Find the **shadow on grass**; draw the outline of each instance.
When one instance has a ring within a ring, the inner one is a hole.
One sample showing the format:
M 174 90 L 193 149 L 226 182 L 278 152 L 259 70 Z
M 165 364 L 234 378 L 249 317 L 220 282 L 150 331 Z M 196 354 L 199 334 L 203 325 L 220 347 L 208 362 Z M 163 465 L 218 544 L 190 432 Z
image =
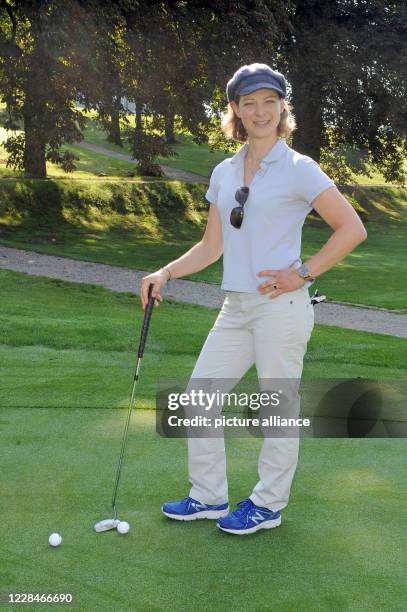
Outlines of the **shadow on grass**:
M 149 240 L 161 240 L 168 241 L 190 239 L 192 234 L 201 233 L 207 207 L 203 195 L 205 186 L 171 181 L 161 181 L 145 183 L 79 183 L 69 180 L 32 180 L 10 180 L 0 184 L 0 213 L 3 237 L 11 237 L 17 234 L 19 230 L 31 230 L 33 240 L 41 231 L 56 234 L 61 238 L 68 231 L 85 231 L 108 232 L 114 230 Z
M 343 186 L 340 190 L 344 193 L 345 197 L 350 196 L 356 201 L 361 210 L 359 213 L 364 222 L 372 221 L 389 222 L 406 220 L 407 214 L 407 189 L 388 186 Z
M 63 202 L 61 192 L 58 185 L 52 181 L 27 180 L 21 181 L 7 181 L 6 190 L 2 189 L 2 196 L 1 209 L 9 216 L 11 221 L 19 220 L 22 225 L 41 227 L 54 228 L 65 222 L 63 214 Z

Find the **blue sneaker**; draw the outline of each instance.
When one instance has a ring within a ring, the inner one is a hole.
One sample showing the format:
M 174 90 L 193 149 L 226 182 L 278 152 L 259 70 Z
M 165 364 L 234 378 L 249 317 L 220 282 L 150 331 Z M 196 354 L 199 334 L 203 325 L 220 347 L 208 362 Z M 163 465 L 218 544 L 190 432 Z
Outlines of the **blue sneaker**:
M 274 512 L 268 508 L 256 506 L 249 497 L 237 504 L 238 508 L 234 511 L 218 521 L 217 526 L 224 531 L 233 534 L 243 535 L 253 533 L 261 529 L 270 529 L 281 525 L 281 516 L 280 512 Z
M 188 521 L 198 519 L 218 519 L 227 515 L 229 511 L 229 507 L 228 503 L 220 505 L 209 505 L 198 501 L 190 497 L 187 497 L 179 501 L 162 504 L 162 511 L 167 517 L 178 520 Z

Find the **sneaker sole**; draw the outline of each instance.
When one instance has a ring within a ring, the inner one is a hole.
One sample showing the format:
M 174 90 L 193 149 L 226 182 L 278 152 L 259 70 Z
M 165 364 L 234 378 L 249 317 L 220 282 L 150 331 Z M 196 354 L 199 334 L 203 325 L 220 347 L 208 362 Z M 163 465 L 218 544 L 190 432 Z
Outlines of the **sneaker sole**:
M 172 519 L 183 521 L 190 521 L 200 519 L 218 519 L 223 517 L 229 514 L 229 508 L 222 510 L 214 511 L 216 510 L 208 511 L 204 511 L 190 515 L 184 515 L 173 514 L 166 512 L 162 509 L 163 514 L 168 517 Z
M 223 527 L 218 524 L 217 525 L 223 532 L 239 535 L 245 535 L 253 533 L 261 529 L 270 529 L 275 528 L 281 525 L 281 516 L 276 519 L 266 521 L 255 526 L 249 529 L 244 530 L 240 530 L 228 529 Z

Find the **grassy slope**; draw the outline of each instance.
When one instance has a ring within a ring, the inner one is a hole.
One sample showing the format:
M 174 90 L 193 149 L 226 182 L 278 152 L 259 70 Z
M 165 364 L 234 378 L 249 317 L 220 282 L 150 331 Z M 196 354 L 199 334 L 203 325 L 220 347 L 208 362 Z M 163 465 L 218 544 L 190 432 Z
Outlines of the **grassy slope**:
M 135 166 L 134 162 L 115 159 L 92 151 L 86 150 L 74 145 L 64 147 L 68 150 L 72 151 L 79 159 L 75 162 L 77 170 L 71 173 L 65 173 L 58 165 L 47 162 L 47 177 L 55 179 L 62 179 L 66 180 L 79 179 L 96 180 L 99 172 L 101 172 L 108 175 L 109 179 L 114 179 L 127 178 L 127 172 L 135 172 Z M 7 168 L 5 164 L 6 154 L 3 147 L 0 146 L 0 178 L 10 178 L 19 177 L 23 178 L 23 174 L 11 168 Z
M 7 510 L 7 529 L 3 529 L 0 556 L 1 591 L 72 592 L 79 610 L 188 610 L 271 609 L 282 611 L 403 610 L 406 555 L 405 521 L 401 510 L 406 494 L 405 440 L 303 440 L 290 506 L 285 510 L 282 528 L 239 540 L 221 533 L 212 522 L 200 521 L 189 524 L 174 523 L 160 516 L 160 503 L 188 494 L 185 440 L 166 440 L 155 433 L 154 410 L 154 387 L 160 376 L 188 377 L 204 339 L 218 311 L 168 302 L 154 311 L 137 396 L 137 410 L 133 417 L 119 500 L 120 516 L 131 523 L 131 532 L 124 538 L 115 533 L 94 534 L 93 523 L 110 515 L 109 501 L 127 406 L 142 314 L 136 298 L 92 287 L 1 271 L 2 301 L 1 313 L 3 378 L 0 419 L 1 439 L 2 502 Z M 316 325 L 306 358 L 304 376 L 406 376 L 407 348 L 406 340 Z M 260 439 L 227 439 L 230 502 L 246 497 L 255 483 Z M 47 539 L 52 530 L 61 532 L 65 541 L 59 549 L 49 549 Z
M 189 171 L 209 177 L 214 166 L 231 154 L 220 151 L 210 151 L 208 145 L 204 144 L 198 145 L 194 143 L 191 136 L 186 133 L 176 135 L 177 144 L 172 147 L 177 154 L 176 156 L 167 158 L 161 157 L 157 158 L 159 163 L 178 169 Z M 84 137 L 85 141 L 115 152 L 131 154 L 130 145 L 124 136 L 123 138 L 123 148 L 110 142 L 106 139 L 106 134 L 94 120 L 90 116 L 87 122 L 87 126 L 84 132 Z
M 49 180 L 46 194 L 38 182 L 19 184 L 10 181 L 1 185 L 0 202 L 0 243 L 57 255 L 151 271 L 179 257 L 201 239 L 206 222 L 207 206 L 204 202 L 205 187 L 172 182 L 154 183 L 142 186 L 136 183 L 76 183 L 72 181 L 53 183 Z M 393 188 L 366 188 L 357 191 L 355 196 L 370 219 L 366 224 L 369 238 L 343 261 L 319 279 L 317 285 L 330 299 L 400 309 L 407 308 L 407 260 L 400 255 L 405 250 L 407 197 L 407 191 Z M 304 260 L 320 249 L 331 233 L 330 229 L 323 221 L 308 217 L 303 230 L 302 255 Z M 222 276 L 222 259 L 208 268 L 187 278 L 220 284 Z M 20 204 L 6 212 L 9 202 L 19 202 L 23 197 L 28 204 Z M 24 210 L 19 212 L 18 206 L 32 206 L 31 218 Z M 44 206 L 47 201 L 57 201 L 51 211 Z M 36 213 L 42 206 L 43 210 L 40 216 Z

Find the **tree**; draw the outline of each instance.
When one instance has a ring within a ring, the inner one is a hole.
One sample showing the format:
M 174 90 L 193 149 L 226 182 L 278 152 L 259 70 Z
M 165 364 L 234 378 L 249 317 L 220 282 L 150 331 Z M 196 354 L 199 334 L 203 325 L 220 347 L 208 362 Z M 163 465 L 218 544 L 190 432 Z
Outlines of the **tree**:
M 1 0 L 2 17 L 1 46 L 1 96 L 8 104 L 9 114 L 6 128 L 16 128 L 16 121 L 23 121 L 23 134 L 9 138 L 4 145 L 9 154 L 9 163 L 24 170 L 27 176 L 46 177 L 46 160 L 53 161 L 67 171 L 74 169 L 74 154 L 60 151 L 63 142 L 72 142 L 82 138 L 83 116 L 75 107 L 79 66 L 77 66 L 74 43 L 82 16 L 81 6 L 73 0 L 60 3 L 54 0 L 11 1 Z M 11 56 L 6 54 L 7 47 L 14 49 Z
M 23 168 L 28 175 L 45 176 L 45 162 L 49 158 L 68 170 L 74 167 L 73 155 L 61 152 L 61 144 L 81 139 L 84 119 L 74 104 L 80 94 L 86 108 L 96 108 L 111 140 L 121 144 L 120 116 L 126 116 L 119 99 L 123 96 L 137 103 L 136 126 L 128 131 L 133 153 L 142 173 L 160 173 L 155 157 L 173 154 L 168 144 L 174 141 L 174 123 L 190 132 L 197 143 L 208 141 L 208 136 L 220 133 L 219 122 L 226 105 L 225 84 L 239 66 L 256 61 L 271 64 L 288 77 L 298 127 L 292 138 L 292 147 L 331 167 L 333 178 L 349 177 L 349 168 L 358 173 L 366 172 L 366 161 L 372 162 L 389 181 L 404 182 L 403 163 L 406 151 L 406 35 L 407 15 L 402 0 L 288 0 L 210 0 L 206 2 L 178 0 L 65 0 L 0 0 L 0 89 L 8 110 L 6 126 L 11 129 L 23 121 L 24 134 L 8 138 L 9 162 Z
M 85 38 L 81 40 L 81 50 L 86 68 L 81 80 L 81 92 L 79 99 L 87 111 L 93 109 L 97 111 L 99 121 L 107 133 L 107 140 L 122 147 L 122 138 L 120 126 L 120 121 L 126 121 L 126 112 L 121 103 L 124 92 L 123 75 L 126 56 L 128 51 L 123 38 L 126 26 L 119 3 L 104 1 L 87 0 L 84 4 L 86 7 L 87 17 L 85 26 L 86 32 Z
M 292 99 L 298 127 L 293 136 L 293 148 L 310 156 L 319 161 L 321 152 L 329 163 L 343 166 L 342 161 L 355 172 L 361 174 L 367 174 L 365 162 L 372 162 L 382 173 L 386 180 L 404 183 L 403 163 L 406 152 L 407 99 L 406 95 L 407 75 L 407 17 L 404 2 L 377 0 L 355 1 L 302 0 L 297 3 L 291 18 L 292 32 L 279 50 L 279 61 L 284 68 L 292 88 Z M 364 150 L 365 156 L 355 156 L 355 150 Z
M 126 62 L 124 82 L 142 108 L 149 108 L 155 117 L 154 127 L 160 126 L 167 142 L 174 139 L 173 126 L 175 118 L 190 132 L 197 143 L 207 142 L 212 123 L 209 111 L 213 99 L 242 62 L 263 61 L 282 39 L 289 21 L 286 12 L 287 2 L 256 0 L 245 2 L 216 1 L 203 3 L 193 0 L 187 3 L 180 0 L 169 2 L 150 2 L 150 11 L 130 11 L 127 17 L 126 41 L 129 51 Z M 134 156 L 138 156 L 137 147 L 143 146 L 147 149 L 149 130 L 155 144 L 149 148 L 157 154 L 158 141 L 147 121 L 143 124 L 137 119 L 138 137 L 132 140 Z M 162 155 L 166 144 L 163 139 L 161 151 Z M 141 140 L 141 130 L 145 136 Z

